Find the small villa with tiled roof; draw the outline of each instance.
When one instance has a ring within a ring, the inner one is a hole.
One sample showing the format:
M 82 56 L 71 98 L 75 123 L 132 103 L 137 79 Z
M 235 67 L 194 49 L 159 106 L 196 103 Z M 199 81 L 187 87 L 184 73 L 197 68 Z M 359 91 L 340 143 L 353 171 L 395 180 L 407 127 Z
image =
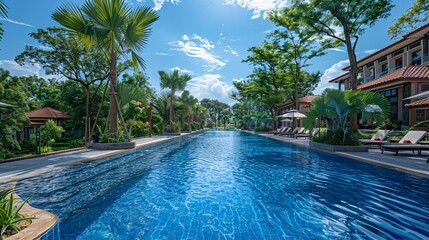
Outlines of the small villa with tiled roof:
M 25 113 L 27 117 L 28 117 L 30 121 L 29 125 L 24 127 L 23 136 L 27 140 L 33 132 L 34 134 L 35 128 L 42 126 L 49 120 L 51 120 L 55 121 L 58 126 L 62 126 L 64 125 L 64 121 L 69 119 L 72 117 L 67 114 L 57 109 L 49 107 L 46 107 L 38 109 L 28 112 Z
M 303 97 L 299 98 L 298 106 L 298 112 L 305 114 L 310 110 L 311 103 L 321 95 L 308 95 Z M 288 101 L 283 104 L 277 107 L 276 114 L 277 112 L 277 116 L 284 114 L 291 110 L 296 108 L 294 102 L 292 101 Z M 282 122 L 280 118 L 278 126 L 286 126 L 287 124 L 286 122 Z M 302 122 L 298 120 L 298 125 L 300 126 Z
M 358 76 L 358 89 L 377 92 L 385 96 L 391 102 L 392 115 L 391 120 L 402 121 L 402 126 L 406 128 L 418 122 L 428 119 L 429 115 L 429 100 L 409 98 L 410 97 L 429 90 L 429 24 L 425 25 L 412 31 L 394 43 L 358 60 L 358 68 L 361 70 Z M 349 83 L 349 73 L 341 75 L 334 79 L 330 80 L 331 83 L 338 83 L 338 88 L 344 90 Z M 349 71 L 349 66 L 342 70 Z

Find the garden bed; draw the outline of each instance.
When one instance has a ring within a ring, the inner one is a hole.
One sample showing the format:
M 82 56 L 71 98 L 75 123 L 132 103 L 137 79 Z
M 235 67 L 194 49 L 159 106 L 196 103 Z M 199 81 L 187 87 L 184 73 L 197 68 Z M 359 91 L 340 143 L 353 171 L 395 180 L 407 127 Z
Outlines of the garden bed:
M 312 148 L 334 152 L 368 152 L 368 146 L 350 146 L 344 145 L 346 146 L 338 145 L 333 145 L 310 141 L 308 145 Z
M 53 214 L 43 210 L 34 208 L 30 206 L 27 202 L 20 211 L 23 215 L 28 216 L 33 216 L 36 218 L 31 219 L 31 223 L 19 232 L 6 238 L 8 240 L 29 240 L 38 239 L 42 237 L 46 234 L 50 232 L 50 231 L 58 222 L 58 217 Z M 14 194 L 14 201 L 21 201 L 18 195 Z

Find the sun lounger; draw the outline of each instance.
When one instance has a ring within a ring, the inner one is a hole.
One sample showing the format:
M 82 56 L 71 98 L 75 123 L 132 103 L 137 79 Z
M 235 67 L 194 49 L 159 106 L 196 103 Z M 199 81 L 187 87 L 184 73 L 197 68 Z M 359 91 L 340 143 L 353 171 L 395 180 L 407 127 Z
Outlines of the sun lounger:
M 309 130 L 305 130 L 307 131 L 307 133 L 303 133 L 299 134 L 300 133 L 295 134 L 295 136 L 293 137 L 297 138 L 301 137 L 305 138 L 309 138 L 310 137 Z M 314 128 L 311 136 L 315 136 L 320 130 L 319 128 L 315 128 L 315 130 Z
M 275 135 L 280 133 L 284 131 L 286 128 L 287 127 L 282 127 L 278 129 L 276 130 L 278 131 L 272 131 L 271 133 L 275 134 Z
M 385 141 L 386 138 L 390 132 L 390 130 L 378 130 L 372 137 L 371 139 L 361 139 L 359 140 L 362 144 L 367 145 L 378 145 L 380 148 L 382 144 L 387 143 L 389 142 Z
M 397 156 L 400 150 L 401 151 L 414 151 L 412 152 L 417 151 L 420 156 L 422 151 L 429 151 L 429 145 L 413 144 L 388 144 L 386 145 L 382 145 L 382 153 L 383 155 L 384 151 L 388 151 L 395 152 L 395 156 Z
M 384 151 L 388 151 L 395 152 L 396 157 L 398 155 L 399 151 L 414 151 L 418 151 L 419 156 L 423 150 L 429 150 L 429 146 L 420 144 L 416 144 L 422 139 L 423 139 L 427 132 L 425 131 L 410 131 L 396 144 L 382 144 L 381 147 L 382 153 L 383 155 Z
M 283 136 L 292 137 L 292 139 L 295 135 L 296 134 L 302 134 L 305 130 L 305 128 L 298 128 L 298 127 L 294 129 L 295 130 L 289 133 L 280 134 Z
M 283 127 L 282 130 L 281 130 L 278 132 L 273 134 L 276 135 L 281 135 L 281 134 L 289 132 L 291 129 L 290 127 Z

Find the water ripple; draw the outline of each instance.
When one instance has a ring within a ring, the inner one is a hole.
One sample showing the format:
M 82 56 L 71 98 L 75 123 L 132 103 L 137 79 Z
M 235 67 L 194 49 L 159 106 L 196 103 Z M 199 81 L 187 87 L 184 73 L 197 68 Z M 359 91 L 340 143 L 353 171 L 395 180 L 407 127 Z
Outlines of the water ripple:
M 24 197 L 34 195 L 30 204 L 56 213 L 61 219 L 62 240 L 73 239 L 427 239 L 429 235 L 429 180 L 308 149 L 302 149 L 283 143 L 242 133 L 213 131 L 177 139 L 128 154 L 76 165 L 18 182 L 17 192 Z

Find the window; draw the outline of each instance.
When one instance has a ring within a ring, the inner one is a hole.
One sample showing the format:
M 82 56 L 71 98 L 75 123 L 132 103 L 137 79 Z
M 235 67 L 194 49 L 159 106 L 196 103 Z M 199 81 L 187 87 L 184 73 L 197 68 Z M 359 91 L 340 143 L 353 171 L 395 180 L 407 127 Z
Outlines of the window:
M 412 64 L 410 65 L 419 65 L 421 64 L 421 60 L 422 54 L 421 50 L 413 52 L 411 58 L 412 58 L 411 60 Z
M 387 63 L 385 63 L 381 65 L 381 76 L 382 76 L 388 73 L 388 67 Z
M 375 78 L 375 69 L 374 68 L 370 68 L 369 71 L 369 80 L 371 80 Z
M 395 62 L 395 69 L 397 69 L 402 68 L 403 62 L 402 56 L 401 58 L 396 59 Z
M 429 85 L 422 85 L 420 86 L 421 88 L 421 92 L 429 91 Z
M 426 119 L 426 110 L 422 109 L 418 109 L 417 111 L 416 109 L 416 121 L 418 122 L 427 120 Z
M 391 110 L 391 119 L 396 120 L 398 119 L 398 104 L 397 89 L 388 89 L 390 90 L 380 91 L 379 93 L 384 96 L 390 102 Z

